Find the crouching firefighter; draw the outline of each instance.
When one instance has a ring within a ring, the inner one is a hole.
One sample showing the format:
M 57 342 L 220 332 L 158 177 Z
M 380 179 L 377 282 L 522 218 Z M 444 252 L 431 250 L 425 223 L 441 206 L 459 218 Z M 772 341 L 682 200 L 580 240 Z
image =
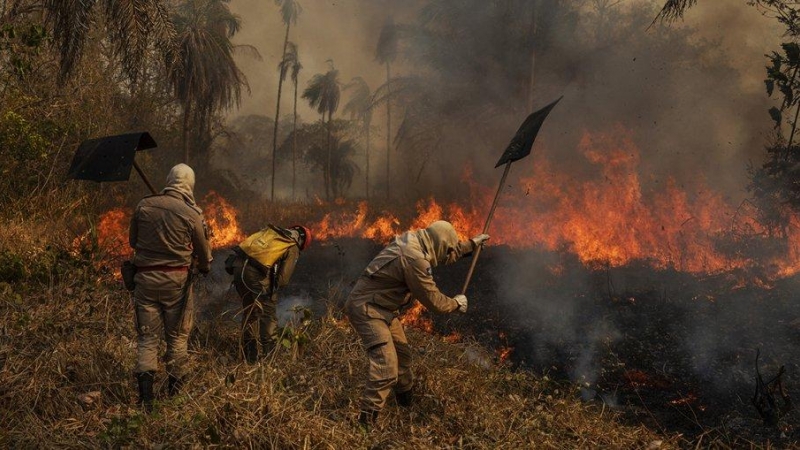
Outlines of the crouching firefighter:
M 467 298 L 462 294 L 451 298 L 441 293 L 433 280 L 431 269 L 439 265 L 451 264 L 461 257 L 471 253 L 489 239 L 489 235 L 481 234 L 467 241 L 460 241 L 452 225 L 445 221 L 436 221 L 425 229 L 407 232 L 397 237 L 373 259 L 357 281 L 345 304 L 345 310 L 350 322 L 360 337 L 369 362 L 367 381 L 360 400 L 359 422 L 367 427 L 373 424 L 392 390 L 399 406 L 411 406 L 413 399 L 413 375 L 411 369 L 412 353 L 398 315 L 400 309 L 416 299 L 429 310 L 439 313 L 467 312 Z
M 308 247 L 312 239 L 310 230 L 302 226 L 295 226 L 285 229 L 273 225 L 269 225 L 260 231 L 249 236 L 234 249 L 234 254 L 228 257 L 225 264 L 226 271 L 233 276 L 233 284 L 242 301 L 242 329 L 240 345 L 240 351 L 248 364 L 256 364 L 259 355 L 258 342 L 260 341 L 262 355 L 266 356 L 274 349 L 277 339 L 277 317 L 276 312 L 278 288 L 288 285 L 298 260 L 300 251 Z
M 195 181 L 194 171 L 186 164 L 177 164 L 169 173 L 166 186 L 160 194 L 143 198 L 136 208 L 130 224 L 129 243 L 134 250 L 133 265 L 123 269 L 128 289 L 133 288 L 138 354 L 135 370 L 139 391 L 139 401 L 148 412 L 152 409 L 154 376 L 158 366 L 158 348 L 162 333 L 166 341 L 166 368 L 168 375 L 168 392 L 170 396 L 177 394 L 183 383 L 188 361 L 187 345 L 194 315 L 191 281 L 193 258 L 200 273 L 208 274 L 212 258 L 202 210 L 195 203 L 193 192 Z M 130 286 L 131 278 L 135 286 Z

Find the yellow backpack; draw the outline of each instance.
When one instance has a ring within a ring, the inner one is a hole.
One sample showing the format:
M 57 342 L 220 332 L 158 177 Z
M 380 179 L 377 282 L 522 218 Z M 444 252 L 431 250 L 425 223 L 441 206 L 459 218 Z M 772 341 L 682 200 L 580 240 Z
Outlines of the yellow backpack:
M 288 231 L 269 224 L 266 228 L 247 237 L 238 247 L 248 256 L 268 268 L 272 266 L 275 262 L 282 258 L 288 249 L 298 243 L 291 236 Z

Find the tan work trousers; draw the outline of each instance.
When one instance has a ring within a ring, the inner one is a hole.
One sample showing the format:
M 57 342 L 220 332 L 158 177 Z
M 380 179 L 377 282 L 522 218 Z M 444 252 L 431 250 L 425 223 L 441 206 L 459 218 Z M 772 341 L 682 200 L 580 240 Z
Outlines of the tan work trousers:
M 402 325 L 396 315 L 390 311 L 373 304 L 358 302 L 348 302 L 345 310 L 352 325 L 361 338 L 369 363 L 367 380 L 360 401 L 361 411 L 378 411 L 382 410 L 391 391 L 402 393 L 411 390 L 413 386 L 413 374 L 411 369 L 412 353 Z
M 193 324 L 194 308 L 190 287 L 186 287 L 188 272 L 171 272 L 150 271 L 137 273 L 135 277 L 136 287 L 134 293 L 135 321 L 138 337 L 138 355 L 135 373 L 158 370 L 158 348 L 162 334 L 166 341 L 167 348 L 165 357 L 167 373 L 179 378 L 185 374 L 185 368 L 188 362 L 188 339 Z
M 259 338 L 265 352 L 274 346 L 277 339 L 277 293 L 272 292 L 269 277 L 256 267 L 242 258 L 237 258 L 234 266 L 233 284 L 242 301 L 242 344 Z

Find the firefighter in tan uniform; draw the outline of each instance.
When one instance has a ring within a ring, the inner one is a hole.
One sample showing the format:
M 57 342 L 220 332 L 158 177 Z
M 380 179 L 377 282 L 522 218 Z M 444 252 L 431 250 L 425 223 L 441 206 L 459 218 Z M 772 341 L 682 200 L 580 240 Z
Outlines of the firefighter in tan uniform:
M 391 391 L 395 391 L 397 402 L 402 406 L 410 406 L 412 399 L 413 375 L 411 371 L 412 353 L 398 316 L 399 310 L 417 298 L 428 310 L 440 313 L 447 313 L 455 311 L 467 312 L 467 299 L 463 294 L 451 298 L 441 293 L 433 280 L 431 269 L 438 265 L 451 264 L 461 257 L 471 253 L 488 239 L 488 235 L 483 234 L 466 241 L 460 241 L 452 225 L 445 221 L 436 221 L 425 229 L 407 232 L 399 236 L 376 256 L 358 279 L 345 304 L 345 311 L 353 327 L 360 336 L 369 361 L 368 378 L 360 402 L 359 422 L 366 425 L 373 423 L 384 406 Z
M 259 356 L 258 341 L 260 341 L 262 355 L 266 356 L 274 349 L 277 339 L 277 317 L 276 310 L 278 299 L 277 292 L 279 288 L 288 285 L 302 250 L 310 244 L 312 238 L 310 229 L 300 226 L 294 226 L 286 229 L 271 225 L 249 236 L 238 246 L 234 248 L 234 253 L 226 262 L 226 268 L 233 276 L 233 284 L 242 301 L 242 322 L 241 351 L 248 364 L 255 364 Z
M 195 177 L 193 170 L 185 164 L 179 164 L 172 168 L 167 178 L 167 185 L 161 193 L 143 198 L 139 203 L 131 220 L 129 242 L 135 252 L 133 262 L 136 267 L 134 295 L 135 320 L 138 337 L 138 357 L 135 369 L 139 390 L 139 401 L 148 411 L 152 408 L 154 376 L 158 366 L 158 346 L 163 332 L 167 346 L 165 358 L 168 375 L 168 393 L 173 396 L 180 390 L 188 361 L 187 345 L 194 314 L 190 278 L 190 268 L 194 256 L 200 273 L 208 273 L 212 258 L 201 209 L 195 203 L 193 192 Z

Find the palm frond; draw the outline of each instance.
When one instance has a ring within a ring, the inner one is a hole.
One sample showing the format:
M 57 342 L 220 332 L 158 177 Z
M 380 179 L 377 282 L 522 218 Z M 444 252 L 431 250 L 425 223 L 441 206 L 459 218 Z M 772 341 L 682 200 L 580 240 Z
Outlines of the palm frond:
M 206 122 L 211 113 L 238 106 L 243 88 L 250 90 L 246 78 L 236 64 L 233 57 L 235 47 L 229 39 L 231 30 L 239 29 L 234 25 L 239 19 L 229 11 L 225 0 L 186 0 L 182 5 L 175 20 L 177 31 L 176 44 L 170 56 L 170 81 L 180 102 L 198 114 L 198 120 Z
M 661 21 L 669 23 L 674 22 L 682 18 L 686 10 L 697 4 L 697 0 L 666 0 L 664 5 L 656 17 L 653 22 Z
M 303 98 L 309 101 L 310 106 L 316 108 L 318 113 L 322 114 L 327 113 L 331 116 L 338 108 L 341 92 L 338 80 L 338 70 L 332 69 L 324 74 L 316 74 L 309 83 L 302 95 Z
M 148 56 L 148 49 L 151 45 L 162 52 L 167 52 L 174 35 L 174 29 L 165 6 L 161 0 L 102 0 L 103 11 L 108 36 L 116 57 L 120 59 L 124 71 L 133 82 L 138 78 L 139 68 L 143 66 Z M 60 57 L 60 77 L 62 81 L 69 77 L 82 56 L 91 27 L 96 23 L 95 19 L 97 0 L 44 0 L 45 20 L 53 34 L 53 43 L 57 46 Z
M 96 0 L 45 0 L 44 5 L 46 12 L 46 21 L 52 30 L 54 43 L 58 48 L 60 56 L 60 77 L 63 81 L 71 73 L 82 56 L 89 30 L 92 25 L 92 15 Z
M 302 11 L 302 7 L 297 0 L 275 0 L 276 5 L 280 6 L 282 20 L 285 25 L 296 24 L 298 17 Z
M 380 32 L 376 50 L 375 58 L 379 63 L 383 64 L 392 62 L 396 59 L 398 51 L 398 43 L 399 39 L 398 34 L 398 30 L 391 15 L 386 20 Z
M 372 94 L 368 85 L 362 77 L 354 77 L 351 82 L 344 86 L 344 91 L 350 91 L 351 95 L 343 109 L 343 114 L 349 114 L 352 120 L 356 118 L 368 123 L 368 116 L 371 116 Z

